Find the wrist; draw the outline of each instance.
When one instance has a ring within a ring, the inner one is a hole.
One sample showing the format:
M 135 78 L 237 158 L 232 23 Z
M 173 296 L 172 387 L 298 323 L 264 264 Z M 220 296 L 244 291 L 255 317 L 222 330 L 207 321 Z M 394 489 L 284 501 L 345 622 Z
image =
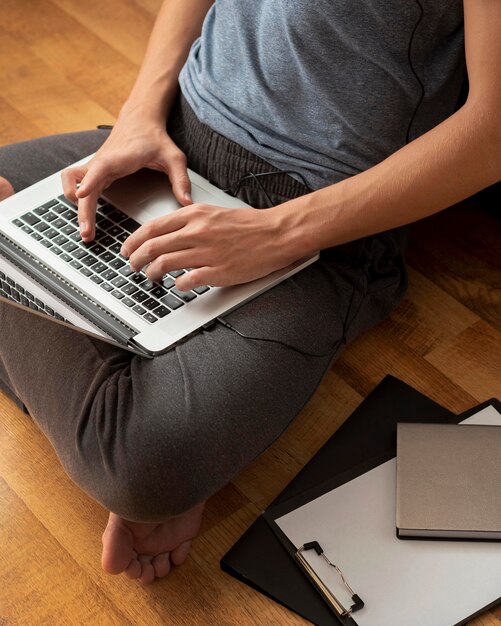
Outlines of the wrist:
M 308 213 L 305 209 L 304 197 L 288 201 L 269 210 L 274 212 L 275 238 L 277 248 L 288 258 L 288 262 L 292 262 L 310 254 L 318 251 L 317 245 L 307 218 Z
M 179 86 L 176 77 L 168 80 L 166 76 L 155 84 L 143 86 L 137 83 L 132 90 L 128 98 L 123 105 L 119 114 L 119 118 L 139 117 L 165 126 L 168 116 L 179 91 Z

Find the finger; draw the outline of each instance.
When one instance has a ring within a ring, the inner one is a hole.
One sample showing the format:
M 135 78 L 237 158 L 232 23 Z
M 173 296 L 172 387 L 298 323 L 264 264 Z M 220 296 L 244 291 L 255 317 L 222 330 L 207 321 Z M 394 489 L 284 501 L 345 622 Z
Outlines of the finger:
M 153 282 L 159 282 L 166 273 L 173 270 L 183 269 L 186 267 L 196 266 L 201 265 L 196 262 L 196 258 L 192 250 L 183 250 L 168 254 L 163 254 L 149 264 L 145 271 L 146 276 Z
M 171 569 L 171 565 L 169 552 L 155 556 L 152 562 L 156 578 L 161 578 L 167 576 Z
M 101 191 L 100 189 L 96 189 L 86 197 L 78 200 L 78 220 L 81 238 L 86 242 L 93 241 L 95 236 L 95 226 L 97 201 L 100 195 Z
M 148 264 L 153 262 L 162 255 L 170 253 L 174 253 L 187 250 L 188 246 L 185 239 L 182 235 L 182 231 L 178 231 L 174 234 L 170 234 L 157 237 L 148 240 L 141 245 L 129 257 L 131 268 L 138 272 Z M 170 268 L 173 269 L 181 269 L 179 268 Z
M 73 203 L 77 205 L 77 199 L 76 194 L 77 190 L 77 186 L 83 179 L 87 171 L 87 167 L 80 167 L 78 168 L 69 168 L 62 171 L 61 176 L 63 190 L 65 197 Z
M 152 220 L 142 226 L 127 238 L 123 244 L 120 252 L 122 256 L 129 257 L 142 245 L 147 241 L 151 240 L 157 237 L 178 231 L 186 225 L 188 218 L 186 212 L 181 209 L 166 216 Z
M 185 562 L 188 556 L 191 546 L 191 541 L 186 541 L 179 546 L 171 552 L 170 559 L 173 565 L 180 565 Z
M 184 274 L 176 279 L 176 287 L 182 291 L 188 291 L 197 287 L 216 284 L 221 285 L 221 281 L 216 281 L 215 276 L 215 272 L 213 268 L 207 266 L 205 267 L 199 267 Z
M 187 166 L 187 160 L 185 154 L 179 149 L 173 151 L 170 147 L 164 154 L 164 166 L 170 181 L 174 195 L 178 201 L 183 207 L 193 203 L 191 192 L 191 182 L 188 175 Z

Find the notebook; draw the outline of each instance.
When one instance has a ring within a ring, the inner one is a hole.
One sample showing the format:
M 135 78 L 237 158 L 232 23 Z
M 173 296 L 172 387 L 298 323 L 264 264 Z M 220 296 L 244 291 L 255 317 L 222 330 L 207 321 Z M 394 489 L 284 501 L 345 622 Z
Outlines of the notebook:
M 17 306 L 25 306 L 35 314 L 48 315 L 58 323 L 70 324 L 76 329 L 144 355 L 154 356 L 172 348 L 191 334 L 208 327 L 218 318 L 281 282 L 315 261 L 318 255 L 302 259 L 263 278 L 244 284 L 222 288 L 205 285 L 186 292 L 176 288 L 175 279 L 190 268 L 173 268 L 160 283 L 151 283 L 143 272 L 133 273 L 127 261 L 118 254 L 122 243 L 144 223 L 177 210 L 179 206 L 172 193 L 166 175 L 149 170 L 142 171 L 119 180 L 106 190 L 98 204 L 96 240 L 88 245 L 80 240 L 76 208 L 63 196 L 59 172 L 2 201 L 0 214 L 0 296 Z M 249 206 L 225 193 L 194 172 L 189 171 L 194 202 L 218 205 L 236 210 Z M 92 157 L 88 157 L 75 165 L 83 164 Z
M 466 425 L 405 423 L 397 426 L 397 468 L 396 519 L 397 535 L 401 538 L 421 537 L 449 539 L 501 539 L 501 427 L 497 425 Z
M 364 607 L 347 616 L 350 624 L 361 626 L 447 626 L 464 623 L 480 610 L 498 602 L 501 585 L 501 544 L 482 542 L 418 541 L 399 541 L 395 533 L 396 460 L 393 458 L 347 482 L 330 489 L 328 485 L 317 488 L 323 494 L 313 498 L 307 493 L 277 507 L 268 509 L 266 515 L 278 537 L 292 554 L 307 542 L 318 541 L 329 559 L 340 567 L 350 586 L 363 601 Z M 345 607 L 349 606 L 351 599 L 338 574 L 312 550 L 305 557 Z M 467 423 L 501 425 L 501 414 L 491 405 L 468 418 Z

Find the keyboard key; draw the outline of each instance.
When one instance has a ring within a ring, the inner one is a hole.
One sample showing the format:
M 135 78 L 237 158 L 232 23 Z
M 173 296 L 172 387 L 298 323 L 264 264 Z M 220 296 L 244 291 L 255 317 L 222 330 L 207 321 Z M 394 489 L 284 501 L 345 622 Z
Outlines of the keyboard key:
M 52 242 L 51 244 L 50 240 L 45 240 L 45 239 L 41 241 L 41 244 L 45 247 L 49 249 L 50 248 L 52 248 Z
M 71 262 L 72 258 L 69 254 L 65 253 L 62 253 L 60 256 L 60 258 L 64 261 L 68 263 Z
M 105 247 L 106 248 L 107 248 L 115 243 L 115 242 L 114 238 L 105 233 L 103 233 L 103 235 L 102 240 L 100 237 L 99 243 Z
M 71 266 L 78 270 L 83 267 L 82 264 L 75 260 L 70 262 L 70 266 Z
M 92 267 L 93 271 L 99 274 L 100 274 L 105 270 L 107 270 L 107 266 L 103 263 L 101 262 L 99 262 Z
M 92 275 L 90 278 L 92 279 L 90 280 L 97 284 L 100 284 L 104 282 L 102 278 L 100 276 L 96 275 Z
M 90 247 L 90 251 L 94 254 L 98 256 L 105 252 L 106 252 L 106 250 L 102 245 L 98 244 L 95 244 Z
M 144 283 L 148 280 L 144 274 L 140 273 L 134 273 L 133 271 L 133 275 L 130 276 L 130 280 L 135 284 L 140 285 L 138 284 Z
M 48 222 L 50 223 L 56 219 L 57 219 L 58 215 L 52 211 L 48 211 L 44 216 L 44 219 Z
M 67 243 L 60 247 L 67 252 L 72 252 L 78 248 L 78 247 L 74 242 L 70 241 L 67 242 Z
M 168 273 L 173 277 L 176 278 L 184 274 L 185 272 L 185 270 L 175 270 Z
M 68 240 L 63 234 L 59 235 L 54 239 L 54 243 L 60 246 L 68 242 Z
M 68 209 L 62 213 L 61 216 L 69 221 L 73 219 L 76 215 L 75 211 L 73 211 L 69 209 Z
M 175 285 L 175 281 L 172 277 L 168 276 L 165 276 L 162 281 L 162 285 L 167 289 L 169 289 Z
M 162 305 L 153 310 L 153 312 L 158 318 L 162 318 L 166 316 L 166 315 L 170 313 L 170 310 L 166 307 Z
M 39 241 L 43 239 L 42 235 L 36 232 L 32 232 L 30 236 L 36 240 L 37 241 Z
M 172 310 L 175 310 L 180 307 L 183 306 L 183 302 L 173 296 L 173 295 L 169 294 L 160 299 L 160 302 L 168 307 Z
M 139 228 L 140 228 L 141 224 L 129 217 L 124 221 L 120 224 L 121 228 L 122 228 L 130 233 L 132 233 Z
M 33 231 L 33 230 L 30 226 L 26 225 L 22 225 L 21 228 L 21 230 L 27 234 L 31 234 Z
M 81 259 L 82 263 L 89 267 L 93 265 L 97 262 L 97 259 L 94 257 L 88 254 L 88 255 L 84 257 Z
M 109 228 L 107 229 L 109 234 L 113 236 L 114 237 L 116 237 L 124 232 L 120 227 L 114 224 Z
M 120 300 L 123 298 L 124 298 L 124 294 L 117 290 L 115 290 L 110 294 L 112 295 L 116 298 Z
M 87 251 L 86 250 L 79 247 L 78 247 L 72 252 L 72 256 L 77 259 L 81 259 L 87 255 Z
M 50 229 L 45 232 L 45 237 L 52 239 L 57 236 L 58 236 L 58 231 L 52 228 L 48 228 Z
M 146 300 L 148 299 L 148 295 L 144 292 L 140 291 L 135 292 L 132 297 L 136 302 L 142 303 Z
M 147 313 L 147 311 L 142 307 L 138 305 L 135 305 L 132 310 L 140 315 Z
M 39 218 L 31 213 L 28 213 L 24 215 L 23 214 L 22 219 L 23 221 L 31 226 L 35 226 L 34 225 L 39 223 L 40 222 Z
M 108 250 L 106 250 L 100 257 L 103 262 L 108 262 L 113 260 L 114 258 L 115 260 L 115 255 L 111 252 Z
M 209 291 L 209 287 L 207 286 L 201 286 L 193 289 L 193 290 L 196 294 L 201 295 L 206 292 Z
M 157 321 L 157 318 L 151 313 L 146 313 L 143 317 L 144 319 L 150 323 L 153 323 Z
M 114 271 L 110 269 L 108 269 L 102 273 L 101 276 L 106 280 L 111 280 L 117 276 L 117 273 Z
M 131 280 L 133 280 L 132 275 L 135 275 L 135 272 L 127 265 L 126 265 L 119 270 L 122 275 L 126 277 L 131 277 Z
M 43 215 L 48 213 L 49 211 L 50 210 L 46 207 L 41 206 L 33 210 L 33 213 L 38 216 L 43 216 Z
M 123 260 L 117 258 L 110 262 L 110 266 L 114 269 L 119 269 L 126 265 L 125 261 L 121 261 Z
M 91 270 L 84 266 L 82 266 L 79 271 L 85 276 L 87 277 L 91 277 L 93 275 Z
M 160 298 L 167 294 L 167 290 L 164 287 L 160 286 L 156 286 L 155 288 L 150 291 L 151 295 L 157 298 Z
M 141 284 L 141 288 L 146 291 L 149 292 L 153 290 L 157 285 L 157 283 L 155 283 L 147 279 L 146 281 Z
M 109 249 L 110 251 L 115 254 L 119 254 L 121 249 L 122 245 L 121 243 L 116 243 L 109 247 Z
M 197 296 L 193 292 L 189 291 L 181 291 L 175 287 L 171 289 L 171 293 L 175 295 L 185 302 L 189 302 L 196 298 Z
M 56 222 L 59 221 L 60 220 L 55 220 L 57 221 L 52 223 L 55 227 L 59 228 L 62 233 L 66 235 L 71 235 L 75 233 L 79 233 L 79 232 L 75 227 L 70 224 L 67 224 L 63 227 L 58 226 Z
M 66 226 L 67 226 L 67 222 L 63 219 L 60 217 L 59 217 L 51 223 L 54 228 L 61 229 Z
M 39 232 L 43 232 L 49 228 L 49 225 L 43 222 L 40 222 L 34 225 L 34 229 L 38 231 Z
M 142 305 L 146 308 L 151 311 L 152 310 L 158 306 L 158 301 L 151 297 L 143 301 Z
M 114 290 L 114 287 L 108 283 L 104 282 L 101 285 L 102 288 L 107 291 L 110 292 Z
M 133 307 L 135 304 L 135 303 L 131 298 L 125 297 L 124 298 L 122 301 L 122 303 L 129 307 Z
M 125 231 L 123 231 L 123 232 L 117 235 L 116 234 L 116 239 L 120 242 L 122 243 L 126 241 L 127 238 L 128 240 L 129 234 L 129 233 Z
M 57 199 L 51 199 L 42 205 L 38 208 L 45 209 L 43 208 L 47 209 L 52 207 L 59 203 Z
M 119 223 L 128 218 L 128 216 L 121 211 L 117 209 L 116 209 L 107 215 L 107 218 L 116 223 Z
M 119 288 L 129 283 L 128 282 L 124 277 L 119 276 L 118 277 L 111 281 L 114 286 L 118 288 Z
M 128 284 L 126 285 L 121 289 L 123 293 L 125 293 L 127 295 L 131 295 L 137 292 L 138 290 L 138 288 L 134 285 L 130 283 L 126 283 Z

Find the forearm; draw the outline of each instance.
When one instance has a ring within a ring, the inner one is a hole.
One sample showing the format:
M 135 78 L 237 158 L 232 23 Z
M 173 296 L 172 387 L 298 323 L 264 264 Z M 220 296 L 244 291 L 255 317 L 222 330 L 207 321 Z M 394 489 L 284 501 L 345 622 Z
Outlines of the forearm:
M 143 115 L 148 115 L 160 120 L 165 120 L 178 91 L 178 77 L 190 50 L 191 45 L 200 34 L 204 19 L 214 0 L 165 0 L 158 14 L 137 79 L 121 112 L 127 113 L 139 109 Z
M 444 209 L 485 187 L 501 179 L 501 131 L 482 107 L 469 103 L 441 124 L 365 172 L 280 206 L 277 216 L 283 220 L 288 245 L 297 247 L 304 254 L 336 245 L 365 236 L 410 223 Z

